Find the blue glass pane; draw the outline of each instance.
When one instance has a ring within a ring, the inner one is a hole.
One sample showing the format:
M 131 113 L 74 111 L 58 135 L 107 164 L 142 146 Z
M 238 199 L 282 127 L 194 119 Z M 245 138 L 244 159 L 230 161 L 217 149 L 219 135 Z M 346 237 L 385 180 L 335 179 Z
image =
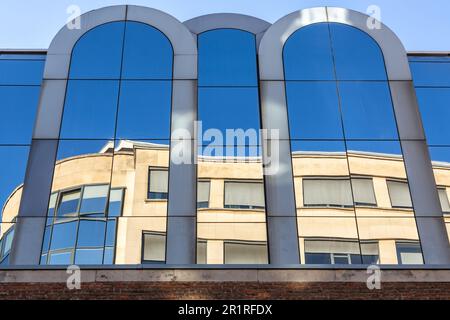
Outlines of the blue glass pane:
M 82 204 L 80 210 L 80 214 L 99 213 L 104 213 L 106 208 L 106 197 L 104 198 L 95 198 L 83 199 Z
M 77 229 L 77 221 L 71 221 L 73 222 L 54 224 L 50 248 L 51 250 L 67 248 L 72 248 L 75 246 Z
M 331 255 L 328 253 L 305 253 L 305 264 L 331 264 Z
M 440 55 L 432 56 L 427 55 L 421 56 L 414 56 L 408 55 L 408 60 L 411 62 L 450 62 L 450 57 L 449 57 L 445 55 L 439 56 Z
M 114 143 L 107 140 L 61 140 L 58 145 L 57 160 L 62 160 L 71 157 L 92 154 L 104 153 L 108 153 L 112 154 L 114 145 Z
M 117 138 L 124 139 L 170 139 L 170 121 L 171 103 L 172 85 L 171 81 L 123 81 L 121 84 L 121 90 L 117 130 Z
M 118 201 L 116 202 L 110 202 L 109 207 L 108 215 L 109 217 L 116 216 L 120 216 L 121 212 L 122 205 L 120 201 L 119 203 Z
M 291 139 L 343 139 L 342 120 L 340 115 L 336 84 L 333 82 L 286 82 L 287 105 L 288 107 L 290 135 Z
M 34 125 L 35 116 L 39 99 L 40 87 L 22 86 L 0 86 L 0 144 L 29 144 L 31 141 L 32 132 Z
M 58 253 L 51 253 L 50 256 L 49 260 L 49 264 L 54 265 L 68 265 L 72 263 L 72 252 L 60 252 Z
M 81 220 L 79 226 L 77 247 L 104 247 L 105 231 L 105 221 L 89 220 Z
M 425 89 L 417 88 L 416 91 L 418 102 L 427 141 L 428 145 L 450 145 L 450 129 L 449 125 L 450 113 L 450 88 L 429 88 Z
M 415 86 L 425 86 L 430 87 L 437 86 L 445 86 L 450 87 L 450 63 L 443 63 L 439 62 L 429 63 L 419 62 L 421 63 L 410 63 L 410 66 Z
M 1 261 L 0 264 L 1 265 L 5 265 L 3 266 L 9 265 L 9 254 L 5 256 L 4 256 Z
M 123 190 L 114 190 L 114 189 L 110 191 L 110 196 L 108 212 L 108 217 L 117 217 L 121 215 L 122 207 Z
M 6 202 L 9 197 L 14 191 L 18 187 L 23 183 L 28 157 L 29 147 L 10 147 L 0 146 L 0 210 L 5 209 Z M 1 215 L 0 220 L 1 222 Z
M 104 253 L 104 259 L 103 264 L 113 264 L 114 262 L 114 248 L 110 247 L 106 247 Z
M 402 152 L 400 144 L 398 141 L 347 141 L 347 150 L 349 153 L 354 152 L 372 153 L 383 154 L 392 156 L 397 157 L 402 157 Z
M 13 60 L 0 60 L 0 85 L 40 85 L 43 77 L 44 61 L 35 61 Z
M 10 227 L 8 231 L 3 235 L 3 250 L 2 254 L 4 255 L 8 254 L 11 250 L 12 245 L 14 237 L 14 233 L 15 233 L 14 227 Z
M 40 263 L 42 265 L 46 265 L 47 263 L 47 254 L 43 254 L 42 256 L 41 254 Z
M 106 214 L 106 207 L 107 199 L 109 191 L 109 185 L 91 185 L 89 186 L 85 186 L 83 192 L 83 197 L 80 208 L 80 214 L 86 214 L 99 213 L 101 217 Z
M 98 265 L 103 264 L 103 248 L 99 249 L 98 248 L 96 249 L 77 249 L 76 251 L 75 260 L 75 264 L 85 265 L 94 264 Z
M 301 28 L 291 35 L 285 44 L 283 51 L 284 68 L 285 80 L 335 80 L 333 60 L 331 48 L 328 24 L 324 23 L 320 23 Z
M 105 246 L 113 246 L 115 245 L 116 231 L 116 221 L 115 219 L 113 220 L 109 220 L 107 224 L 107 230 L 106 237 Z
M 245 130 L 252 129 L 252 132 L 257 134 L 260 127 L 259 118 L 259 113 L 258 88 L 199 88 L 198 97 L 198 118 L 202 123 L 202 130 L 204 134 L 207 129 L 213 129 L 222 135 L 222 143 L 219 141 L 214 141 L 220 145 L 230 145 L 243 144 L 226 138 L 227 134 L 227 129 L 232 130 L 240 129 Z M 255 139 L 246 139 L 245 144 L 250 144 L 254 145 L 258 144 L 258 135 L 256 135 L 256 141 L 249 141 Z M 208 133 L 212 134 L 215 133 L 211 131 Z M 214 140 L 212 139 L 203 139 L 206 140 Z
M 347 139 L 398 139 L 398 135 L 389 88 L 387 82 L 339 82 L 339 89 L 344 126 L 345 135 Z
M 346 149 L 344 141 L 310 141 L 312 140 L 306 141 L 297 141 L 291 140 L 291 150 L 294 154 L 295 152 L 316 153 L 330 153 L 345 154 Z
M 61 198 L 59 201 L 57 213 L 57 217 L 70 217 L 77 216 L 78 214 L 78 207 L 80 199 L 81 194 L 80 189 L 76 189 L 76 190 L 65 192 L 59 197 Z
M 233 29 L 217 29 L 205 32 L 198 36 L 198 50 L 199 56 L 198 58 L 199 86 L 257 86 L 256 43 L 255 36 L 249 32 Z
M 0 60 L 30 60 L 45 61 L 46 57 L 46 54 L 42 53 L 35 53 L 37 54 L 31 53 L 22 52 L 20 53 L 0 53 Z
M 62 138 L 83 139 L 107 139 L 114 138 L 114 134 L 116 117 L 119 83 L 118 81 L 108 81 L 92 80 L 88 81 L 72 80 L 68 84 L 60 137 Z
M 84 34 L 82 38 L 78 41 L 73 50 L 70 68 L 70 79 L 119 79 L 120 73 L 122 56 L 123 38 L 125 22 L 112 22 L 97 27 Z
M 387 80 L 384 59 L 381 50 L 376 42 L 369 35 L 358 29 L 350 26 L 334 23 L 330 23 L 330 30 L 335 61 L 336 75 L 338 80 Z
M 171 44 L 165 35 L 155 28 L 145 24 L 136 22 L 127 22 L 125 34 L 125 41 L 122 76 L 125 79 L 172 79 L 172 74 L 173 52 Z
M 429 148 L 430 156 L 432 161 L 445 162 L 450 164 L 450 147 L 431 147 Z
M 48 252 L 50 242 L 51 232 L 51 226 L 45 228 L 43 244 L 42 248 L 42 252 L 44 253 Z

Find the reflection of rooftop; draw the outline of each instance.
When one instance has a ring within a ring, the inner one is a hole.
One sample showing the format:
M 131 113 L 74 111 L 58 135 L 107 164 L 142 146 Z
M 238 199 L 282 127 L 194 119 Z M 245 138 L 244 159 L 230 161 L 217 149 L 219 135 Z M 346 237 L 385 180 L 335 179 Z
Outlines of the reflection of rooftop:
M 402 155 L 396 154 L 387 153 L 371 152 L 366 151 L 348 150 L 347 152 L 337 151 L 295 151 L 291 153 L 295 156 L 299 156 L 303 155 L 308 156 L 344 156 L 348 154 L 365 156 L 377 158 L 388 158 L 403 159 Z
M 134 148 L 161 149 L 168 149 L 170 145 L 166 144 L 156 143 L 152 142 L 148 142 L 128 140 L 120 140 L 117 146 L 115 148 L 114 146 L 114 142 L 112 141 L 108 141 L 105 145 L 99 152 L 100 153 L 110 153 L 114 150 L 115 151 L 122 151 L 133 150 Z

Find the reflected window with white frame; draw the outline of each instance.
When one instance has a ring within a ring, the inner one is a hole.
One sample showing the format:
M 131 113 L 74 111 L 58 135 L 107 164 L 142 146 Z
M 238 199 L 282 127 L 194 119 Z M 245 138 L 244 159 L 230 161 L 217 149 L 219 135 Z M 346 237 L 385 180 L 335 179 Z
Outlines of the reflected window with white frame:
M 416 242 L 396 242 L 396 245 L 398 264 L 404 265 L 402 264 L 423 264 L 423 258 L 421 250 L 420 243 Z
M 165 263 L 166 234 L 161 232 L 144 231 L 143 236 L 142 263 L 146 264 L 152 264 Z
M 373 207 L 377 206 L 377 203 L 374 190 L 372 178 L 368 178 L 352 177 L 351 179 L 353 195 L 353 199 L 356 206 L 368 206 Z
M 403 208 L 407 209 L 412 208 L 412 202 L 409 189 L 408 183 L 405 181 L 391 180 L 387 180 L 387 184 L 391 203 L 392 208 Z
M 353 206 L 353 202 L 350 183 L 350 180 L 346 178 L 303 178 L 303 198 L 305 207 L 342 207 L 344 208 Z
M 149 168 L 148 191 L 148 200 L 168 200 L 168 172 L 167 168 Z
M 264 209 L 265 205 L 264 194 L 264 187 L 263 182 L 229 181 L 225 181 L 224 199 L 224 208 L 233 209 Z
M 450 206 L 448 198 L 447 191 L 445 187 L 441 187 L 443 188 L 438 188 L 439 199 L 443 213 L 450 213 Z
M 210 187 L 210 181 L 198 181 L 197 188 L 197 208 L 207 208 L 209 207 Z
M 224 264 L 268 264 L 268 251 L 266 242 L 256 241 L 224 241 Z

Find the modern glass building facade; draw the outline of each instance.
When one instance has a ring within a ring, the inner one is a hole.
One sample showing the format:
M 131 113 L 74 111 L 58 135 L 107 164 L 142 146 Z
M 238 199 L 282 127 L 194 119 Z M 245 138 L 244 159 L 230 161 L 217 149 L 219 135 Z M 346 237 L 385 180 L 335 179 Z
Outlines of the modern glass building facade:
M 292 266 L 367 265 L 450 265 L 450 131 L 446 122 L 450 111 L 450 57 L 446 54 L 407 54 L 397 36 L 384 25 L 377 29 L 369 28 L 365 14 L 339 8 L 314 8 L 294 12 L 271 25 L 259 19 L 235 14 L 213 14 L 182 22 L 158 10 L 134 6 L 115 6 L 88 12 L 81 17 L 81 29 L 62 28 L 46 52 L 1 52 L 0 59 L 0 198 L 1 205 L 0 264 L 10 267 L 25 265 L 169 265 L 288 265 Z

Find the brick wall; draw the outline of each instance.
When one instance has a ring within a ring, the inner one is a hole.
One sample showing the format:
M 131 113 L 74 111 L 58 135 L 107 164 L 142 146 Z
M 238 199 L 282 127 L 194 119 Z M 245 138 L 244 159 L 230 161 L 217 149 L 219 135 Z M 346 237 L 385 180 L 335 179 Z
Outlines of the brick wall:
M 81 279 L 81 289 L 69 290 L 66 285 L 67 273 L 63 270 L 44 270 L 0 271 L 0 299 L 228 299 L 232 300 L 239 299 L 446 299 L 450 300 L 450 270 L 394 270 L 382 271 L 381 290 L 369 290 L 366 285 L 367 270 L 282 270 L 202 270 L 162 269 L 160 270 L 82 270 Z
M 364 283 L 278 283 L 206 282 L 111 282 L 109 283 L 89 283 L 82 285 L 81 290 L 68 290 L 65 284 L 57 283 L 16 283 L 0 284 L 0 299 L 133 299 L 269 299 L 295 299 L 299 300 L 306 299 L 450 299 L 450 283 L 384 283 L 381 290 L 368 290 Z

